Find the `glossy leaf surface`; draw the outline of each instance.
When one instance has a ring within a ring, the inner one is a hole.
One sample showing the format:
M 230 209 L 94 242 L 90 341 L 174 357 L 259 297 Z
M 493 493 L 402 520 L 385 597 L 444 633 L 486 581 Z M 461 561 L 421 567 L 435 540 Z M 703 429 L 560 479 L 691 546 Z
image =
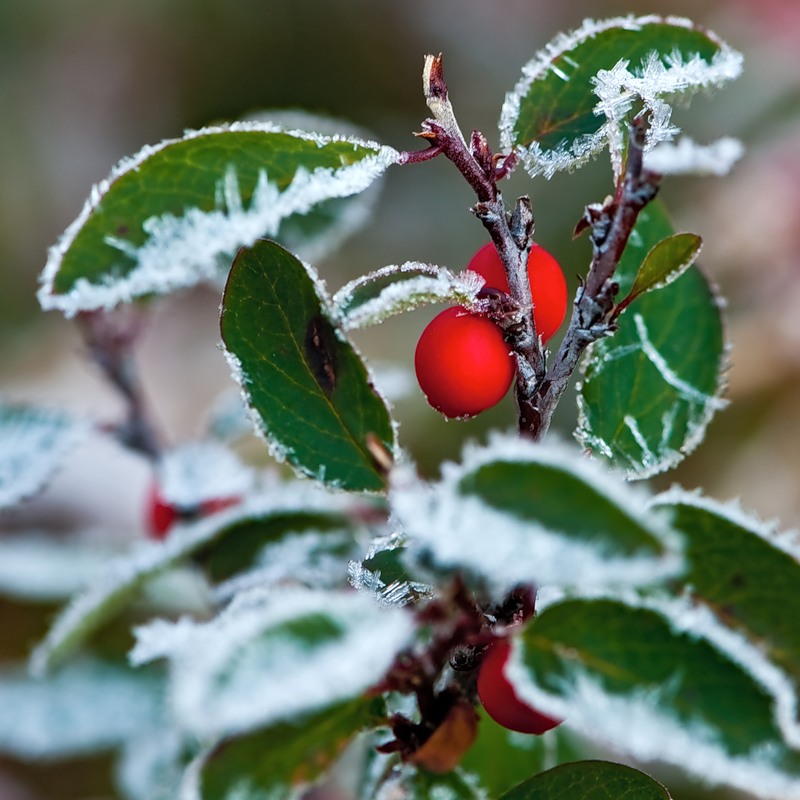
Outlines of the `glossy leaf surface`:
M 385 478 L 370 449 L 370 441 L 391 454 L 394 449 L 394 432 L 386 404 L 373 387 L 362 359 L 331 321 L 318 282 L 298 258 L 274 242 L 262 240 L 238 253 L 225 290 L 221 320 L 222 337 L 236 377 L 247 395 L 251 409 L 257 414 L 259 427 L 276 456 L 287 461 L 300 472 L 335 487 L 350 490 L 382 490 Z

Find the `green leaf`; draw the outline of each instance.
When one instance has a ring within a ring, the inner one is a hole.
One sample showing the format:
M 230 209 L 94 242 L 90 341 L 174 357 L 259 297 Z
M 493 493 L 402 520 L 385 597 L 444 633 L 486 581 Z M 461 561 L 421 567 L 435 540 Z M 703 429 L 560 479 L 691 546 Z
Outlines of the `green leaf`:
M 741 56 L 712 34 L 684 19 L 653 16 L 635 18 L 631 16 L 596 22 L 588 20 L 577 30 L 552 40 L 524 69 L 522 76 L 512 92 L 507 95 L 499 124 L 502 147 L 516 149 L 531 175 L 542 174 L 549 177 L 556 171 L 575 167 L 603 148 L 616 131 L 619 120 L 615 119 L 611 128 L 603 113 L 597 113 L 596 77 L 601 70 L 612 70 L 622 60 L 637 78 L 647 74 L 647 87 L 639 90 L 644 100 L 651 102 L 660 95 L 688 94 L 737 76 L 741 69 Z M 632 103 L 621 92 L 616 99 L 619 114 L 630 111 Z M 646 66 L 653 53 L 660 63 L 660 71 Z
M 710 613 L 687 602 L 627 597 L 620 599 L 609 598 L 565 600 L 546 607 L 522 633 L 523 651 L 512 655 L 520 660 L 521 669 L 508 669 L 520 698 L 543 711 L 562 717 L 571 729 L 640 762 L 657 761 L 676 766 L 710 782 L 751 790 L 758 785 L 766 798 L 800 792 L 800 754 L 788 745 L 800 741 L 796 719 L 788 720 L 776 690 L 780 680 L 758 649 L 732 636 Z
M 640 297 L 620 316 L 618 332 L 593 344 L 585 363 L 578 396 L 580 417 L 576 437 L 596 454 L 607 458 L 631 479 L 648 477 L 673 467 L 699 444 L 714 413 L 726 404 L 720 397 L 726 363 L 723 330 L 718 300 L 703 274 L 694 266 L 668 286 Z M 641 212 L 616 273 L 623 296 L 632 286 L 647 253 L 674 233 L 663 206 L 656 201 Z
M 90 426 L 85 422 L 75 419 L 60 411 L 21 405 L 0 404 L 0 509 L 7 508 L 34 494 L 42 489 L 71 452 L 87 435 Z
M 235 598 L 217 617 L 205 622 L 155 620 L 135 630 L 137 643 L 130 657 L 135 665 L 166 658 L 170 663 L 169 703 L 182 730 L 202 738 L 234 736 L 332 708 L 361 696 L 381 680 L 400 651 L 407 647 L 414 631 L 413 618 L 403 610 L 379 606 L 369 596 L 348 591 L 315 590 L 283 585 L 272 591 L 254 589 Z
M 194 554 L 199 553 L 213 562 L 215 553 L 221 554 L 231 548 L 230 561 L 225 561 L 222 572 L 233 563 L 239 566 L 246 561 L 243 551 L 233 539 L 242 524 L 258 524 L 266 542 L 272 537 L 286 533 L 289 528 L 302 532 L 309 524 L 316 528 L 320 523 L 320 517 L 327 517 L 333 527 L 340 521 L 335 501 L 328 495 L 303 485 L 288 483 L 274 489 L 274 497 L 258 498 L 193 523 L 176 527 L 164 542 L 144 542 L 130 553 L 108 564 L 97 580 L 62 610 L 45 638 L 31 654 L 31 667 L 35 674 L 44 673 L 69 656 L 102 626 L 134 601 L 149 582 Z
M 407 262 L 399 266 L 391 265 L 355 279 L 340 289 L 332 298 L 333 312 L 342 327 L 347 331 L 379 323 L 393 315 L 412 310 L 424 304 L 447 302 L 451 304 L 469 305 L 473 303 L 481 285 L 472 272 L 455 275 L 448 269 L 418 262 Z
M 580 757 L 580 753 L 568 732 L 561 726 L 551 731 L 544 737 L 516 733 L 500 726 L 480 708 L 479 734 L 476 742 L 461 762 L 461 766 L 466 773 L 473 775 L 490 798 L 498 797 L 530 776 L 556 764 L 575 760 Z
M 653 500 L 658 507 L 672 512 L 673 524 L 681 531 L 686 543 L 687 570 L 682 580 L 696 600 L 711 607 L 726 625 L 740 632 L 751 642 L 756 644 L 800 686 L 800 631 L 796 623 L 800 616 L 800 597 L 796 589 L 800 584 L 800 553 L 794 532 L 779 534 L 732 504 L 724 505 L 694 494 L 672 490 Z
M 602 761 L 581 761 L 556 767 L 531 778 L 502 796 L 499 800 L 670 800 L 670 795 L 664 787 L 642 772 L 624 765 Z
M 43 273 L 39 299 L 45 309 L 59 309 L 70 316 L 80 311 L 106 307 L 152 293 L 162 293 L 224 275 L 232 256 L 241 245 L 252 244 L 260 235 L 280 236 L 284 221 L 319 209 L 302 223 L 305 235 L 318 235 L 331 226 L 333 210 L 329 203 L 321 211 L 318 204 L 359 193 L 372 184 L 397 157 L 396 151 L 355 138 L 322 136 L 284 129 L 268 123 L 250 122 L 189 132 L 181 139 L 167 141 L 120 162 L 105 181 L 95 187 L 82 212 L 51 251 Z
M 568 587 L 651 584 L 680 570 L 679 542 L 664 517 L 647 510 L 645 496 L 586 460 L 578 450 L 552 442 L 536 444 L 510 436 L 493 438 L 487 447 L 467 449 L 461 465 L 447 465 L 442 480 L 432 486 L 401 476 L 390 494 L 392 509 L 410 540 L 410 557 L 420 565 L 448 577 L 454 569 L 460 569 L 471 582 L 500 596 L 519 584 Z
M 238 253 L 225 290 L 221 320 L 222 337 L 237 378 L 275 455 L 286 460 L 299 471 L 331 486 L 353 491 L 378 491 L 384 488 L 385 477 L 370 448 L 370 442 L 389 453 L 394 452 L 394 432 L 386 404 L 373 387 L 362 359 L 330 320 L 318 281 L 302 262 L 275 242 L 262 240 Z
M 277 724 L 254 733 L 224 741 L 201 760 L 198 796 L 204 800 L 257 800 L 268 796 L 272 800 L 288 800 L 297 796 L 298 787 L 310 785 L 319 779 L 341 751 L 359 732 L 378 723 L 382 713 L 381 703 L 374 700 L 357 699 L 326 710 L 311 717 Z
M 637 274 L 630 292 L 621 305 L 627 306 L 631 301 L 643 293 L 655 289 L 663 288 L 682 275 L 695 261 L 701 248 L 702 240 L 699 236 L 689 233 L 679 233 L 668 237 L 657 244 L 649 251 Z

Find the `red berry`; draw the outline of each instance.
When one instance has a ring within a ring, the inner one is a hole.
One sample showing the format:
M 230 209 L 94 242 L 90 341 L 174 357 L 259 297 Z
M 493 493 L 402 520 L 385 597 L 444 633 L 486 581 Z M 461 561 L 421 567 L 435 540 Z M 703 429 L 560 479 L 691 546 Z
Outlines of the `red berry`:
M 522 733 L 541 734 L 559 725 L 561 721 L 538 711 L 521 700 L 504 674 L 504 669 L 511 652 L 511 643 L 509 639 L 499 639 L 492 642 L 484 654 L 478 672 L 477 689 L 480 700 L 489 716 L 505 728 Z
M 425 328 L 418 342 L 415 354 L 415 366 L 418 382 L 430 405 L 450 418 L 474 416 L 499 402 L 507 392 L 515 373 L 515 361 L 499 327 L 489 319 L 469 312 L 461 307 L 452 307 L 442 312 Z
M 534 309 L 534 318 L 537 334 L 541 336 L 544 342 L 548 341 L 562 324 L 566 313 L 567 303 L 567 290 L 565 278 L 559 264 L 551 254 L 537 244 L 533 244 L 528 259 L 528 272 Z M 507 278 L 501 260 L 493 243 L 489 242 L 478 250 L 466 268 L 479 274 L 486 280 L 486 287 L 508 292 L 509 288 Z
M 168 532 L 178 519 L 179 515 L 178 510 L 164 499 L 160 492 L 157 484 L 153 483 L 150 488 L 146 509 L 146 520 L 148 532 L 152 538 L 160 540 L 165 538 Z

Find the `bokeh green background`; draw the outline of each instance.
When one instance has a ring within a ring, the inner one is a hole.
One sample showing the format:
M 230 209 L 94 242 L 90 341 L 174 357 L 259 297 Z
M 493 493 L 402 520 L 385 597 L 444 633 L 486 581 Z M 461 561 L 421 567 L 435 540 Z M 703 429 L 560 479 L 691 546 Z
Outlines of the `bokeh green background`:
M 366 128 L 380 141 L 402 150 L 420 147 L 412 135 L 426 114 L 420 79 L 423 54 L 443 52 L 451 96 L 464 129 L 481 128 L 493 143 L 503 94 L 515 84 L 524 63 L 558 31 L 576 27 L 584 17 L 652 13 L 687 15 L 715 30 L 746 55 L 746 76 L 713 98 L 700 96 L 677 117 L 700 142 L 730 133 L 748 144 L 747 158 L 726 178 L 672 179 L 663 191 L 678 228 L 698 232 L 707 241 L 700 261 L 728 299 L 728 333 L 733 346 L 729 376 L 731 407 L 712 423 L 706 443 L 678 469 L 653 485 L 703 486 L 720 500 L 740 496 L 745 506 L 790 528 L 800 525 L 800 321 L 800 7 L 795 0 L 733 0 L 641 2 L 516 0 L 299 0 L 293 3 L 250 0 L 0 0 L 0 397 L 69 407 L 80 413 L 112 420 L 122 410 L 118 399 L 89 363 L 72 323 L 39 310 L 34 295 L 47 249 L 79 212 L 92 184 L 103 178 L 119 158 L 183 130 L 265 109 L 298 108 L 338 117 Z M 449 164 L 439 161 L 389 171 L 375 218 L 366 229 L 318 266 L 332 291 L 354 276 L 386 264 L 420 259 L 461 269 L 486 235 L 468 211 L 470 190 Z M 196 437 L 215 397 L 230 384 L 216 326 L 218 295 L 199 289 L 159 304 L 138 353 L 151 408 L 170 442 Z M 141 535 L 141 509 L 149 471 L 138 460 L 102 443 L 84 449 L 49 491 L 17 513 L 0 517 L 0 535 L 54 523 L 68 535 L 129 539 Z M 577 174 L 532 182 L 517 174 L 505 194 L 532 193 L 538 240 L 561 260 L 573 288 L 588 262 L 588 244 L 570 237 L 585 203 L 600 200 L 611 189 L 608 163 L 603 157 Z M 428 408 L 414 386 L 396 401 L 402 443 L 431 475 L 442 458 L 456 457 L 464 440 L 514 425 L 511 400 L 470 423 L 447 423 Z M 0 759 L 1 800 L 52 800 L 108 797 L 105 765 L 23 767 Z M 437 310 L 428 308 L 357 337 L 360 348 L 378 364 L 410 371 L 416 337 Z M 27 647 L 33 632 L 4 608 L 3 629 L 23 631 L 0 654 Z M 556 423 L 566 437 L 574 426 L 574 404 L 565 402 Z

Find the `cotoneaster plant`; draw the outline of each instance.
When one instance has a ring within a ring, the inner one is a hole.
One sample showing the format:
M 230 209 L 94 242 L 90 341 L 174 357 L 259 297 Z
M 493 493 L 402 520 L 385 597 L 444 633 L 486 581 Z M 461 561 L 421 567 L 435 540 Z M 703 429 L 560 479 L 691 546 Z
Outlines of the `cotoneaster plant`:
M 127 800 L 246 800 L 332 796 L 357 800 L 442 797 L 666 800 L 670 793 L 657 779 L 682 772 L 683 797 L 704 798 L 707 785 L 729 786 L 760 798 L 800 798 L 799 633 L 800 548 L 738 507 L 677 488 L 654 495 L 643 479 L 668 470 L 699 444 L 722 399 L 726 352 L 718 297 L 696 262 L 700 237 L 675 229 L 657 191 L 669 174 L 725 173 L 742 153 L 731 137 L 703 146 L 685 138 L 672 118 L 672 103 L 721 86 L 741 73 L 742 57 L 716 35 L 682 18 L 651 16 L 589 21 L 535 55 L 503 102 L 496 143 L 478 130 L 465 135 L 456 118 L 440 55 L 424 58 L 423 93 L 430 113 L 417 134 L 426 146 L 402 152 L 360 136 L 302 130 L 274 121 L 232 123 L 189 132 L 125 159 L 91 193 L 83 210 L 49 254 L 39 293 L 42 306 L 75 318 L 97 365 L 125 401 L 124 417 L 97 425 L 56 410 L 0 404 L 0 509 L 19 506 L 44 486 L 86 436 L 108 436 L 145 460 L 155 480 L 158 542 L 144 536 L 121 555 L 100 554 L 95 519 L 88 549 L 59 530 L 0 540 L 1 589 L 42 631 L 54 602 L 82 585 L 29 657 L 30 678 L 19 669 L 25 651 L 2 652 L 0 739 L 4 762 L 116 753 L 119 795 Z M 368 218 L 375 195 L 367 191 L 389 168 L 418 170 L 421 190 L 435 192 L 423 165 L 434 158 L 449 161 L 476 196 L 471 212 L 490 240 L 463 271 L 416 260 L 371 268 L 330 295 L 312 263 Z M 175 446 L 154 422 L 135 360 L 138 335 L 163 297 L 202 281 L 221 290 L 221 346 L 241 396 L 213 407 L 199 440 Z M 466 446 L 458 463 L 444 463 L 435 479 L 421 476 L 391 406 L 380 391 L 386 373 L 373 372 L 351 339 L 365 329 L 430 303 L 446 307 L 416 346 L 417 373 L 430 402 L 450 417 L 477 415 L 514 387 L 514 429 Z M 542 178 L 577 168 L 604 150 L 610 154 L 609 184 L 602 200 L 589 197 L 574 232 L 587 243 L 575 297 L 567 298 L 561 270 L 534 241 L 534 204 L 526 194 L 509 202 L 501 191 L 508 174 L 525 171 L 538 203 L 551 190 Z M 548 433 L 556 409 L 573 381 L 578 404 L 576 446 Z M 244 432 L 259 434 L 266 448 L 241 440 Z M 172 519 L 173 509 L 193 509 L 192 518 Z M 220 497 L 231 505 L 206 514 Z

